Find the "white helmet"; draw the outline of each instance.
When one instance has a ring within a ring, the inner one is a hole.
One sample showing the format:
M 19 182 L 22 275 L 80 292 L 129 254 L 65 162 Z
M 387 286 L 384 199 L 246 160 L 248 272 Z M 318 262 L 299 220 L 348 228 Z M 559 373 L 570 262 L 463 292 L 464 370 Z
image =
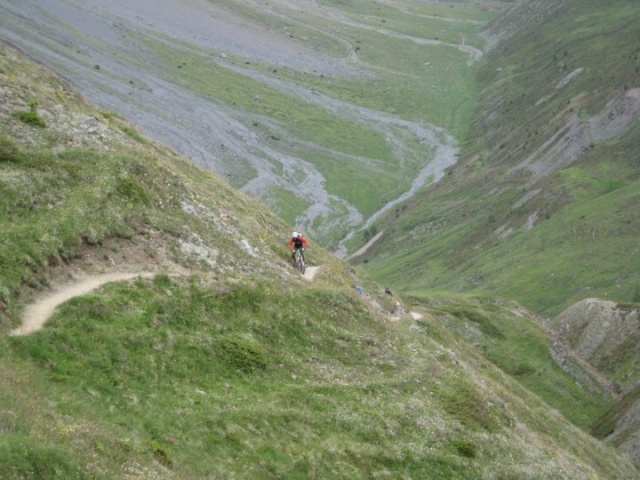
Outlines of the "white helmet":
M 296 238 L 297 237 L 300 235 L 299 233 L 294 231 L 292 234 L 292 237 Z

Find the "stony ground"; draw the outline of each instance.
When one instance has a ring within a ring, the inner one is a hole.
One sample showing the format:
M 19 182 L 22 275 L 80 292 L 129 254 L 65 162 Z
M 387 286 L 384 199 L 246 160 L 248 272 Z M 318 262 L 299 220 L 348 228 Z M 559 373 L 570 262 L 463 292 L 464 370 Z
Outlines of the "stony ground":
M 442 130 L 326 97 L 310 89 L 266 77 L 249 66 L 241 73 L 308 102 L 319 104 L 336 115 L 384 132 L 397 143 L 398 150 L 416 148 L 393 136 L 400 129 L 433 148 L 434 157 L 416 177 L 409 190 L 368 218 L 348 202 L 329 193 L 324 178 L 310 162 L 290 155 L 287 151 L 267 146 L 252 126 L 255 120 L 228 106 L 207 104 L 195 93 L 162 77 L 149 61 L 149 54 L 138 35 L 152 35 L 174 45 L 187 44 L 209 51 L 221 52 L 211 60 L 223 64 L 226 56 L 246 59 L 247 64 L 254 62 L 316 75 L 355 76 L 368 75 L 367 67 L 354 56 L 332 57 L 315 51 L 283 30 L 277 31 L 255 23 L 213 2 L 202 0 L 115 0 L 107 2 L 96 0 L 4 0 L 0 6 L 0 39 L 18 47 L 35 59 L 51 67 L 77 87 L 90 102 L 121 114 L 148 134 L 188 156 L 195 164 L 211 169 L 245 191 L 259 198 L 269 196 L 274 184 L 299 193 L 311 205 L 299 216 L 300 227 L 310 234 L 318 219 L 335 217 L 342 225 L 365 228 L 400 201 L 410 197 L 427 182 L 441 178 L 445 169 L 455 163 L 457 151 L 453 139 Z M 281 4 L 318 15 L 328 21 L 340 22 L 346 30 L 355 26 L 338 11 L 311 1 L 289 0 L 259 7 L 275 9 L 271 13 L 277 16 Z M 256 175 L 250 180 L 234 180 L 241 162 Z M 301 181 L 283 177 L 280 171 L 305 171 L 306 179 Z M 483 53 L 468 46 L 459 45 L 472 62 Z M 352 233 L 337 248 L 338 255 L 345 255 L 344 243 Z M 235 3 L 251 7 L 253 0 L 242 0 Z M 380 30 L 384 35 L 397 35 L 390 31 Z

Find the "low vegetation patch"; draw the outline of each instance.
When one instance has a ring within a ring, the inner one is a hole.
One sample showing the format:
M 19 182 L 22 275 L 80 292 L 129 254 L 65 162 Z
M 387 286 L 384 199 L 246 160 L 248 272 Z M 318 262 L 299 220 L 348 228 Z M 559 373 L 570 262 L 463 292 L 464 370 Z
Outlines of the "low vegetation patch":
M 478 347 L 484 356 L 527 388 L 539 395 L 550 405 L 557 409 L 578 426 L 586 431 L 614 402 L 614 398 L 608 390 L 592 379 L 589 385 L 586 380 L 592 373 L 586 373 L 585 379 L 578 381 L 561 368 L 551 354 L 552 347 L 548 332 L 540 326 L 543 320 L 536 320 L 532 313 L 526 314 L 516 305 L 503 301 L 495 301 L 487 298 L 459 295 L 434 294 L 423 298 L 413 297 L 423 305 L 431 304 L 428 309 L 440 323 L 455 332 L 467 341 Z M 467 406 L 472 407 L 476 402 L 470 402 Z M 577 402 L 582 406 L 576 410 Z M 478 414 L 482 411 L 470 410 Z
M 22 110 L 14 112 L 14 116 L 26 124 L 37 127 L 44 128 L 47 126 L 45 119 L 38 114 L 37 109 L 37 101 L 33 100 L 29 102 L 29 110 L 24 111 Z
M 537 455 L 530 445 L 521 444 L 511 426 L 520 414 L 517 400 L 475 382 L 477 370 L 464 367 L 426 334 L 416 333 L 411 325 L 380 323 L 353 292 L 311 288 L 297 289 L 270 283 L 208 286 L 193 279 L 185 282 L 161 275 L 151 280 L 111 284 L 93 293 L 64 303 L 44 330 L 32 336 L 5 338 L 1 361 L 23 365 L 22 387 L 2 392 L 6 412 L 11 412 L 13 428 L 3 442 L 19 442 L 18 430 L 27 435 L 26 447 L 0 461 L 13 465 L 28 461 L 34 436 L 52 447 L 51 456 L 72 479 L 79 470 L 85 475 L 144 469 L 194 478 L 216 475 L 256 478 L 268 471 L 283 476 L 316 476 L 338 478 L 369 478 L 390 471 L 401 471 L 413 478 L 476 478 L 488 469 L 498 475 L 510 475 L 519 470 L 523 456 Z M 51 406 L 24 418 L 19 393 L 38 386 L 49 399 L 34 400 Z M 499 465 L 483 453 L 504 444 L 514 457 L 503 456 Z M 550 442 L 561 427 L 541 418 Z M 100 459 L 80 470 L 85 455 Z M 593 453 L 606 466 L 606 454 Z

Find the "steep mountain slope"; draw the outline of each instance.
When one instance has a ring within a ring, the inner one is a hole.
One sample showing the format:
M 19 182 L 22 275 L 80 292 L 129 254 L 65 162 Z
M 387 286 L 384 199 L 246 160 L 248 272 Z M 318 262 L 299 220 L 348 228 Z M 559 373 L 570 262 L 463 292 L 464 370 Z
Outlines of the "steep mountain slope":
M 560 314 L 554 321 L 553 327 L 568 341 L 575 352 L 599 370 L 606 373 L 608 377 L 613 378 L 621 389 L 634 388 L 640 381 L 634 373 L 640 370 L 638 350 L 640 343 L 640 307 L 617 304 L 613 302 L 594 299 L 587 299 L 572 306 Z M 615 358 L 619 354 L 623 358 Z
M 537 312 L 551 317 L 584 297 L 599 297 L 616 301 L 638 301 L 640 253 L 637 242 L 640 231 L 640 155 L 640 30 L 640 6 L 635 2 L 532 1 L 517 6 L 507 20 L 496 21 L 486 34 L 497 42 L 482 63 L 478 77 L 481 99 L 459 163 L 433 188 L 403 205 L 376 227 L 385 233 L 360 261 L 367 261 L 371 274 L 400 289 L 418 292 L 434 289 L 486 292 L 519 300 Z
M 616 309 L 633 309 L 640 300 L 640 250 L 637 245 L 640 232 L 640 47 L 640 6 L 635 2 L 522 1 L 491 23 L 485 34 L 490 48 L 479 70 L 480 100 L 460 161 L 438 185 L 409 202 L 376 226 L 382 235 L 366 253 L 358 258 L 375 277 L 425 299 L 434 296 L 433 290 L 451 290 L 503 296 L 519 301 L 549 319 L 567 309 L 584 313 L 583 299 L 597 297 L 616 303 Z M 627 330 L 612 327 L 621 325 L 617 313 L 587 324 L 591 341 L 600 340 L 588 348 L 571 337 L 577 330 L 551 332 L 553 356 L 584 387 L 583 366 L 596 370 L 607 382 L 619 384 L 619 403 L 593 427 L 599 436 L 609 438 L 637 460 L 638 402 L 637 325 Z M 607 360 L 593 356 L 589 348 L 596 348 Z M 584 325 L 586 315 L 572 323 Z M 629 340 L 620 344 L 620 335 Z
M 261 205 L 173 152 L 146 139 L 124 120 L 86 104 L 68 85 L 14 51 L 0 47 L 0 238 L 1 292 L 0 377 L 0 470 L 6 478 L 398 478 L 633 478 L 638 472 L 620 454 L 577 428 L 429 316 L 419 320 L 389 317 L 391 301 L 379 286 L 313 244 L 309 256 L 321 269 L 313 282 L 305 282 L 292 270 L 284 244 L 290 228 Z M 32 298 L 82 273 L 115 271 L 154 272 L 152 278 L 112 283 L 62 304 L 43 330 L 27 336 L 7 336 Z M 366 293 L 358 295 L 349 285 L 363 284 Z
M 151 143 L 132 126 L 113 113 L 90 108 L 67 83 L 59 79 L 52 81 L 50 73 L 32 66 L 13 51 L 3 48 L 2 91 L 2 158 L 5 168 L 3 191 L 5 249 L 1 252 L 3 265 L 2 287 L 3 297 L 8 302 L 25 287 L 48 286 L 40 270 L 68 270 L 68 262 L 85 265 L 89 273 L 111 268 L 131 272 L 147 269 L 185 274 L 185 266 L 191 269 L 205 268 L 229 280 L 257 277 L 264 277 L 286 281 L 296 276 L 289 267 L 286 247 L 291 228 L 264 207 L 161 145 Z M 311 262 L 323 265 L 323 277 L 348 285 L 355 281 L 336 258 L 312 244 Z M 12 303 L 6 303 L 4 310 L 13 313 Z M 86 250 L 95 252 L 86 258 Z
M 594 434 L 613 443 L 628 455 L 636 465 L 640 465 L 640 306 L 619 305 L 613 302 L 594 299 L 587 299 L 570 307 L 559 315 L 554 321 L 554 327 L 563 337 L 578 355 L 613 381 L 618 392 L 624 393 L 615 406 L 593 425 L 592 430 Z
M 5 0 L 0 5 L 0 37 L 71 80 L 89 100 L 134 121 L 140 129 L 188 156 L 196 164 L 213 170 L 237 187 L 268 204 L 275 212 L 331 249 L 347 250 L 346 237 L 394 201 L 412 196 L 417 190 L 442 176 L 445 168 L 456 162 L 454 137 L 464 130 L 474 102 L 473 72 L 482 52 L 478 31 L 499 1 L 436 2 L 370 1 L 240 0 L 210 1 L 141 0 L 134 2 L 119 0 Z

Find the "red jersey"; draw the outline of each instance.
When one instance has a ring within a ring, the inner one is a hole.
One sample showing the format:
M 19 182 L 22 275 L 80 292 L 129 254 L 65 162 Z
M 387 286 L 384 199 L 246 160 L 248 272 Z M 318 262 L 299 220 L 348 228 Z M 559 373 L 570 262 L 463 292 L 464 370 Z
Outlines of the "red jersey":
M 300 235 L 301 236 L 295 237 L 291 237 L 289 241 L 289 248 L 291 251 L 295 245 L 295 248 L 307 248 L 308 243 L 307 239 Z

